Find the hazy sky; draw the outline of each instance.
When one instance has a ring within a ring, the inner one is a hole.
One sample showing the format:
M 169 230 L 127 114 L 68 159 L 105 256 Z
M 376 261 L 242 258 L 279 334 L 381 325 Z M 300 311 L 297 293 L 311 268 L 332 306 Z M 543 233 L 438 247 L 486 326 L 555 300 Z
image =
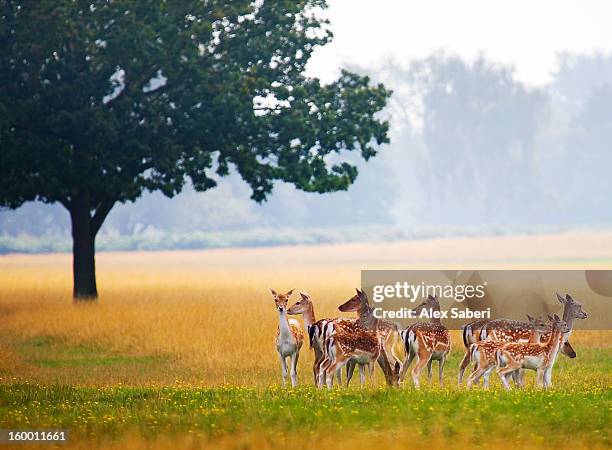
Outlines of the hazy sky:
M 395 0 L 329 0 L 329 13 L 335 38 L 333 43 L 318 51 L 310 62 L 309 73 L 329 81 L 336 77 L 339 63 L 353 62 L 365 66 L 380 63 L 390 56 L 395 56 L 404 61 L 425 56 L 439 49 L 454 52 L 471 60 L 481 52 L 493 60 L 515 65 L 517 79 L 532 85 L 539 85 L 548 82 L 556 64 L 556 54 L 563 51 L 587 53 L 612 51 L 612 2 L 605 0 L 553 0 L 518 0 L 508 1 L 486 0 L 429 0 L 417 1 Z

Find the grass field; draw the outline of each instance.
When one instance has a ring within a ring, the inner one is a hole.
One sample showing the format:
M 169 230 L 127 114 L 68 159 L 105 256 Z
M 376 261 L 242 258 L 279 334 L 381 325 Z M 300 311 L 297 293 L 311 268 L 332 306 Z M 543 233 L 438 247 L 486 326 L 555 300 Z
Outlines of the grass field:
M 491 392 L 468 392 L 455 386 L 461 347 L 459 333 L 453 332 L 454 347 L 445 375 L 446 388 L 426 386 L 419 392 L 408 386 L 391 390 L 384 387 L 382 374 L 364 391 L 356 386 L 327 393 L 310 388 L 312 356 L 304 347 L 299 363 L 300 388 L 293 390 L 280 388 L 280 370 L 273 342 L 278 319 L 267 287 L 305 289 L 312 295 L 319 316 L 337 316 L 336 307 L 359 285 L 361 268 L 612 268 L 612 235 L 571 235 L 442 240 L 405 243 L 192 252 L 110 253 L 98 255 L 99 303 L 73 306 L 71 299 L 70 260 L 68 255 L 0 256 L 0 428 L 60 427 L 70 431 L 71 446 L 109 448 L 274 448 L 281 447 L 394 448 L 421 446 L 545 448 L 571 442 L 572 448 L 609 448 L 612 401 L 612 333 L 605 331 L 577 331 L 571 338 L 579 356 L 574 361 L 561 356 L 553 374 L 554 390 L 542 392 L 530 385 L 524 392 L 502 392 L 496 379 Z

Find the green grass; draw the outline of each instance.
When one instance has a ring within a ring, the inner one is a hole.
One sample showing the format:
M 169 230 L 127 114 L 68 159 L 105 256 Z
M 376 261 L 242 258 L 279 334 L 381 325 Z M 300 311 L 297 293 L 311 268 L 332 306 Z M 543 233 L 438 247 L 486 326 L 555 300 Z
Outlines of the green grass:
M 579 348 L 579 359 L 559 357 L 553 378 L 555 389 L 544 391 L 533 388 L 534 373 L 528 373 L 529 388 L 521 391 L 504 392 L 493 374 L 491 391 L 478 390 L 468 391 L 454 384 L 461 352 L 451 354 L 445 376 L 447 387 L 428 386 L 424 375 L 422 390 L 415 390 L 409 384 L 397 390 L 380 387 L 359 388 L 355 380 L 353 387 L 317 390 L 307 385 L 294 389 L 271 386 L 267 388 L 235 387 L 204 388 L 190 385 L 136 387 L 132 385 L 93 386 L 86 381 L 100 370 L 109 373 L 141 370 L 143 378 L 151 380 L 157 370 L 173 370 L 174 363 L 155 356 L 115 354 L 95 345 L 70 345 L 58 338 L 40 336 L 24 340 L 12 340 L 13 350 L 30 366 L 51 373 L 69 374 L 68 382 L 36 381 L 22 378 L 0 377 L 0 428 L 32 429 L 41 428 L 60 428 L 69 430 L 71 442 L 86 442 L 93 439 L 100 449 L 114 443 L 117 448 L 169 437 L 197 436 L 204 445 L 215 447 L 219 440 L 230 444 L 221 448 L 251 448 L 259 437 L 273 449 L 280 435 L 297 450 L 311 446 L 335 444 L 326 440 L 342 429 L 341 448 L 352 448 L 356 442 L 344 440 L 348 437 L 356 438 L 363 448 L 376 444 L 381 437 L 392 436 L 390 446 L 407 438 L 416 445 L 459 447 L 513 446 L 519 448 L 566 446 L 570 441 L 572 448 L 612 447 L 610 432 L 612 421 L 612 349 Z M 310 372 L 302 365 L 300 375 L 302 383 L 310 383 Z M 141 437 L 134 441 L 125 440 L 136 435 Z M 85 380 L 83 386 L 74 380 Z M 270 381 L 279 382 L 280 376 Z
M 306 430 L 324 433 L 340 429 L 410 431 L 424 438 L 441 432 L 443 439 L 451 441 L 459 436 L 475 443 L 486 442 L 488 433 L 502 433 L 512 429 L 512 439 L 518 441 L 545 442 L 549 445 L 563 444 L 570 436 L 573 443 L 603 446 L 610 446 L 610 414 L 612 406 L 612 392 L 608 389 L 592 389 L 585 391 L 539 391 L 534 390 L 505 392 L 500 390 L 467 392 L 454 389 L 414 390 L 410 388 L 396 389 L 337 389 L 331 392 L 304 387 L 293 390 L 280 388 L 256 389 L 234 387 L 202 389 L 181 387 L 173 388 L 79 388 L 64 386 L 43 386 L 27 384 L 0 385 L 0 426 L 4 428 L 63 428 L 69 430 L 73 437 L 100 436 L 116 436 L 135 429 L 148 436 L 195 431 L 211 437 L 232 433 L 277 432 L 291 433 Z

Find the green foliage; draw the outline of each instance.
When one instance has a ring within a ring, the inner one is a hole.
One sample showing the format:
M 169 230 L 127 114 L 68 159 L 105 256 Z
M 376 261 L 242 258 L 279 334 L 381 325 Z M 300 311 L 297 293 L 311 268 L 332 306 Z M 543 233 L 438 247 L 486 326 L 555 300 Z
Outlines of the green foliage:
M 239 387 L 205 388 L 172 387 L 156 388 L 132 388 L 128 387 L 86 388 L 63 386 L 43 386 L 18 383 L 0 386 L 0 424 L 4 428 L 69 428 L 72 439 L 81 439 L 88 435 L 108 438 L 129 433 L 136 429 L 146 438 L 190 432 L 213 439 L 234 435 L 243 436 L 246 441 L 249 436 L 266 436 L 273 438 L 287 432 L 296 444 L 309 437 L 316 439 L 343 430 L 351 436 L 367 436 L 374 431 L 419 437 L 422 441 L 456 447 L 462 442 L 472 443 L 513 442 L 519 446 L 550 448 L 565 444 L 569 438 L 574 446 L 589 448 L 610 445 L 609 426 L 609 404 L 612 399 L 609 389 L 563 389 L 551 391 L 532 390 L 507 392 L 495 389 L 489 392 L 482 391 L 391 389 L 383 388 L 318 390 L 313 387 L 256 389 Z M 338 442 L 345 440 L 348 434 L 338 435 Z
M 333 154 L 357 149 L 366 160 L 375 154 L 377 145 L 387 142 L 388 123 L 373 116 L 384 107 L 390 94 L 382 85 L 370 86 L 368 78 L 345 71 L 335 83 L 325 85 L 302 74 L 314 49 L 331 41 L 328 23 L 316 13 L 327 6 L 323 0 L 267 1 L 112 1 L 41 0 L 36 2 L 0 1 L 0 7 L 0 205 L 14 208 L 30 200 L 61 203 L 70 208 L 72 202 L 85 203 L 92 213 L 101 208 L 100 222 L 114 203 L 134 200 L 145 190 L 159 190 L 169 197 L 179 193 L 188 176 L 197 190 L 208 190 L 233 166 L 252 189 L 252 199 L 262 202 L 271 191 L 275 180 L 285 180 L 306 191 L 323 192 L 346 189 L 356 178 L 357 169 Z

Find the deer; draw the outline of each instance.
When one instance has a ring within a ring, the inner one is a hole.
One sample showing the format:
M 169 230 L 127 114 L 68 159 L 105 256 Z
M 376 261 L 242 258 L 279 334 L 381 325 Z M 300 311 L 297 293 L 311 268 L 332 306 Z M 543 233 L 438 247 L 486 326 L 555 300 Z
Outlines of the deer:
M 398 326 L 392 322 L 379 319 L 374 316 L 366 294 L 359 289 L 356 289 L 356 294 L 338 307 L 341 312 L 357 312 L 358 316 L 355 323 L 358 328 L 353 331 L 357 333 L 363 329 L 376 332 L 382 344 L 382 350 L 379 355 L 377 361 L 383 372 L 387 384 L 391 386 L 397 385 L 394 375 L 395 371 L 398 371 L 402 361 L 394 355 L 393 350 L 394 343 L 399 335 L 398 330 Z M 347 372 L 348 383 L 352 374 L 352 370 L 350 366 Z M 393 363 L 389 359 L 389 353 L 394 359 Z M 391 347 L 390 352 L 386 348 Z
M 354 361 L 361 365 L 371 364 L 377 360 L 381 366 L 388 361 L 384 356 L 383 339 L 379 332 L 362 329 L 355 333 L 336 332 L 326 340 L 326 357 L 322 365 L 325 377 L 327 388 L 333 389 L 333 373 L 340 369 L 350 361 Z M 399 371 L 400 367 L 397 363 L 392 370 L 383 368 L 386 375 L 387 371 L 391 374 L 387 378 L 387 383 L 392 386 L 398 386 Z
M 545 333 L 536 333 L 533 322 L 524 322 L 505 319 L 488 320 L 484 319 L 469 323 L 463 327 L 463 341 L 466 348 L 466 353 L 460 364 L 458 381 L 461 385 L 464 372 L 471 359 L 470 345 L 480 341 L 491 340 L 506 342 L 540 342 L 535 339 L 539 336 L 540 341 L 544 342 L 548 340 L 549 335 Z M 564 306 L 563 319 L 567 321 L 571 331 L 574 319 L 584 319 L 588 316 L 581 308 L 581 304 L 577 302 L 568 293 L 565 298 L 556 293 L 558 301 Z M 576 353 L 568 340 L 570 332 L 565 338 L 561 350 L 563 354 L 570 358 L 576 358 Z M 520 385 L 523 383 L 523 374 L 519 371 L 515 376 L 515 382 Z
M 393 359 L 393 365 L 398 362 L 401 366 L 401 358 L 397 356 L 394 352 L 395 343 L 399 340 L 399 326 L 394 322 L 377 318 L 374 316 L 373 309 L 370 307 L 366 292 L 356 288 L 356 294 L 338 307 L 341 312 L 356 312 L 358 316 L 357 324 L 365 329 L 378 332 L 383 342 L 383 348 L 385 355 L 390 355 Z
M 290 359 L 290 372 L 292 387 L 297 386 L 297 367 L 299 356 L 299 352 L 303 343 L 304 335 L 297 320 L 287 318 L 287 304 L 292 293 L 293 289 L 284 294 L 277 293 L 274 289 L 270 288 L 278 312 L 279 322 L 276 337 L 276 347 L 281 364 L 283 386 L 286 386 L 287 370 L 287 359 Z
M 569 339 L 573 329 L 575 319 L 585 320 L 589 315 L 582 309 L 582 305 L 578 302 L 568 293 L 565 298 L 558 293 L 556 293 L 557 300 L 564 306 L 562 318 L 566 323 L 569 331 L 563 335 L 562 345 L 560 351 L 570 358 L 575 358 L 577 355 L 575 351 L 570 344 Z M 541 337 L 541 342 L 548 341 L 550 337 L 551 330 L 547 330 Z M 552 372 L 550 372 L 548 377 L 552 377 Z
M 541 387 L 548 388 L 552 386 L 551 373 L 565 334 L 571 332 L 565 321 L 556 314 L 553 316 L 548 315 L 549 320 L 551 321 L 552 327 L 549 340 L 545 343 L 523 343 L 511 342 L 504 344 L 501 348 L 496 350 L 495 355 L 498 368 L 497 372 L 501 379 L 505 389 L 509 390 L 510 386 L 508 382 L 507 375 L 521 369 L 529 369 L 537 371 L 536 384 Z
M 469 353 L 470 357 L 470 362 L 474 363 L 473 370 L 467 380 L 467 388 L 470 389 L 475 382 L 477 384 L 482 376 L 484 379 L 483 388 L 489 389 L 489 380 L 490 374 L 497 364 L 496 356 L 496 352 L 505 345 L 508 341 L 501 341 L 485 340 L 476 342 L 470 345 Z M 537 334 L 536 338 L 536 342 L 540 342 L 542 335 L 550 329 L 542 318 L 534 318 L 527 314 L 528 321 Z M 517 385 L 522 385 L 522 378 L 520 384 L 517 381 Z
M 432 364 L 434 360 L 439 361 L 439 384 L 443 387 L 443 371 L 446 360 L 451 348 L 450 336 L 447 328 L 442 325 L 439 317 L 440 305 L 436 297 L 429 295 L 427 299 L 413 309 L 413 315 L 420 315 L 422 311 L 428 311 L 429 322 L 417 322 L 401 331 L 401 336 L 404 343 L 407 355 L 402 367 L 400 378 L 400 383 L 404 380 L 406 373 L 414 358 L 418 359 L 412 370 L 412 377 L 415 388 L 419 389 L 419 378 L 423 369 L 427 364 L 429 383 L 432 379 Z
M 320 376 L 321 367 L 325 354 L 325 339 L 337 331 L 350 333 L 354 333 L 359 329 L 356 319 L 339 318 L 333 319 L 322 319 L 316 322 L 313 302 L 309 294 L 305 292 L 300 292 L 300 299 L 286 311 L 290 315 L 302 314 L 304 321 L 304 326 L 309 336 L 309 340 L 310 348 L 314 350 L 315 355 L 315 359 L 313 367 L 313 373 L 315 386 L 321 387 L 324 381 Z M 363 386 L 365 382 L 364 366 L 360 365 L 361 385 Z M 336 375 L 340 384 L 341 382 L 341 373 L 339 370 Z M 347 385 L 351 378 L 347 374 Z M 350 365 L 347 365 L 347 373 Z M 354 364 L 352 366 L 354 370 Z

